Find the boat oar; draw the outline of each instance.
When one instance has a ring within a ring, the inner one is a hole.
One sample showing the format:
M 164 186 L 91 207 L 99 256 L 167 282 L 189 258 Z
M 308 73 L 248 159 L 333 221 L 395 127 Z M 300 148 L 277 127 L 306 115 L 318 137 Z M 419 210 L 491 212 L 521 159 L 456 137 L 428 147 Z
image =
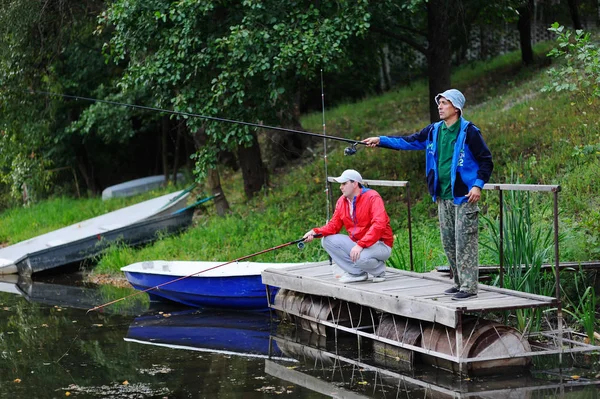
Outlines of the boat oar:
M 292 245 L 297 244 L 299 249 L 303 249 L 305 238 L 303 238 L 292 241 L 267 249 L 248 255 L 212 267 L 181 277 L 171 280 L 153 287 L 148 288 L 144 290 L 136 292 L 126 296 L 92 308 L 87 310 L 86 314 L 92 311 L 96 311 L 105 307 L 121 301 L 155 289 L 158 289 L 166 285 L 174 283 L 199 274 L 224 266 L 232 263 L 237 262 L 259 255 L 266 253 Z M 316 238 L 321 235 L 315 235 Z

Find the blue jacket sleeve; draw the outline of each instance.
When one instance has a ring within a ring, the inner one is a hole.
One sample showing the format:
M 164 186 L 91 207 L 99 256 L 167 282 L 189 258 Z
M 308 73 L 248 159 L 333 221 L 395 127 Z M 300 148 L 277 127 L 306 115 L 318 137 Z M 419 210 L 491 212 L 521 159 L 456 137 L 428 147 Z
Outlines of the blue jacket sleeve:
M 419 132 L 406 136 L 380 136 L 380 141 L 379 146 L 381 147 L 399 150 L 423 150 L 426 148 L 428 137 L 433 125 L 429 125 Z

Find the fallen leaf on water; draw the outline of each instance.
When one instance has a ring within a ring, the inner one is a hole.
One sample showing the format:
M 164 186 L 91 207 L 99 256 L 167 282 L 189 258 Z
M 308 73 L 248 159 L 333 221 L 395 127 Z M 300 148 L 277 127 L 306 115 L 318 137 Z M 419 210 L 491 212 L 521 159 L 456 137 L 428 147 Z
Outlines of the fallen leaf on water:
M 129 385 L 129 383 L 126 379 L 122 384 L 123 385 Z
M 164 312 L 163 317 L 167 318 L 171 316 L 171 314 L 169 313 L 165 313 Z
M 578 375 L 572 375 L 571 378 L 575 380 L 581 379 L 580 378 L 580 376 Z
M 68 392 L 65 392 L 65 396 L 70 396 L 71 395 L 70 392 L 66 391 Z
M 16 383 L 20 383 L 21 381 L 21 379 L 17 378 L 13 381 Z

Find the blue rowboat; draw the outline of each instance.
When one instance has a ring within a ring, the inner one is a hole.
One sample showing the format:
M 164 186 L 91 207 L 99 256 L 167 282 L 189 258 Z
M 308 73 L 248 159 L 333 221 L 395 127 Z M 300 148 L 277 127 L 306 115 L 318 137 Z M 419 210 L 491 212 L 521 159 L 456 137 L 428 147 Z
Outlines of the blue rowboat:
M 296 266 L 304 266 L 308 263 L 271 263 L 249 262 L 235 262 L 224 265 L 226 262 L 188 261 L 166 261 L 157 260 L 136 263 L 122 268 L 128 280 L 133 287 L 139 290 L 146 290 L 195 273 L 196 275 L 148 291 L 151 300 L 163 301 L 167 300 L 194 307 L 203 307 L 248 310 L 264 310 L 268 308 L 266 289 L 261 280 L 261 272 L 267 268 L 282 268 Z M 277 290 L 273 288 L 270 293 L 272 303 Z M 313 264 L 322 265 L 323 261 Z M 201 272 L 211 268 L 215 269 Z

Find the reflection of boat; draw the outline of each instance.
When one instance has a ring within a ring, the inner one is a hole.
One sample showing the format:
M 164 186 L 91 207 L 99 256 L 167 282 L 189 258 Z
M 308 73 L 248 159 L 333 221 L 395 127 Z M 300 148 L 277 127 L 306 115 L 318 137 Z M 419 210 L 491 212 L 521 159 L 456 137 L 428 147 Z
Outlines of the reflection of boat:
M 4 275 L 0 277 L 0 293 L 4 292 L 19 295 L 26 299 L 29 302 L 38 303 L 46 305 L 87 310 L 95 306 L 99 303 L 104 303 L 111 299 L 106 297 L 99 289 L 83 286 L 66 278 L 62 281 L 33 281 L 30 277 L 19 275 Z M 148 309 L 148 305 L 147 301 L 130 301 L 126 306 L 122 306 L 118 308 L 110 307 L 105 308 L 103 311 L 107 313 L 114 313 L 136 315 Z
M 152 299 L 160 300 L 165 299 L 195 307 L 210 307 L 252 310 L 267 309 L 266 289 L 261 280 L 261 272 L 267 268 L 281 268 L 293 266 L 305 266 L 310 264 L 304 263 L 279 263 L 235 262 L 229 263 L 225 262 L 161 261 L 153 261 L 139 262 L 122 268 L 129 282 L 138 290 L 147 290 L 165 283 L 170 283 L 148 292 Z M 277 290 L 271 290 L 271 300 L 272 302 Z M 321 266 L 329 261 L 313 263 Z M 174 282 L 169 282 L 186 276 L 191 276 Z
M 105 188 L 102 192 L 102 199 L 104 200 L 112 198 L 133 196 L 134 195 L 150 191 L 158 188 L 164 185 L 165 181 L 165 175 L 155 175 L 128 181 Z M 180 182 L 183 180 L 183 174 L 179 173 L 177 175 L 177 181 Z
M 118 240 L 131 245 L 142 244 L 156 239 L 156 232 L 164 230 L 169 234 L 191 224 L 193 209 L 179 212 L 185 205 L 189 192 L 180 191 L 149 200 L 62 228 L 0 249 L 0 274 L 20 273 L 26 275 L 76 262 L 97 254 L 111 243 Z
M 160 346 L 177 349 L 219 353 L 253 357 L 265 357 L 272 356 L 280 359 L 281 353 L 276 345 L 270 344 L 270 336 L 273 325 L 269 314 L 253 312 L 241 312 L 190 309 L 169 313 L 163 313 L 140 316 L 131 323 L 125 341 Z
M 319 393 L 334 397 L 354 398 L 377 397 L 387 398 L 393 397 L 456 398 L 501 399 L 510 398 L 553 397 L 559 392 L 576 391 L 588 388 L 597 389 L 600 381 L 581 379 L 575 382 L 569 375 L 557 376 L 552 380 L 535 378 L 527 373 L 468 380 L 429 366 L 417 368 L 410 371 L 403 371 L 378 365 L 365 356 L 350 355 L 347 348 L 332 348 L 322 343 L 318 348 L 304 344 L 305 337 L 293 337 L 280 335 L 278 330 L 278 335 L 272 339 L 285 356 L 300 360 L 300 365 L 292 369 L 272 360 L 265 360 L 265 373 L 307 388 Z

